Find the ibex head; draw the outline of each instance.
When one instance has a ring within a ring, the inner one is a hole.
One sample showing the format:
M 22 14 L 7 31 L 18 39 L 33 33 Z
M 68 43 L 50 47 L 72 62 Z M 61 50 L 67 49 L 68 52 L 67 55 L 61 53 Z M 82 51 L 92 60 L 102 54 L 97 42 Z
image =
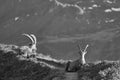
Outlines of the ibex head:
M 25 36 L 26 36 L 31 40 L 31 44 L 29 44 L 29 47 L 33 53 L 36 53 L 37 47 L 36 48 L 37 42 L 37 40 L 35 35 L 33 34 L 28 35 L 30 34 L 21 34 Z
M 86 51 L 89 46 L 88 43 L 85 48 L 86 49 L 81 49 L 80 45 L 78 45 L 79 53 L 80 55 L 84 55 L 88 52 Z

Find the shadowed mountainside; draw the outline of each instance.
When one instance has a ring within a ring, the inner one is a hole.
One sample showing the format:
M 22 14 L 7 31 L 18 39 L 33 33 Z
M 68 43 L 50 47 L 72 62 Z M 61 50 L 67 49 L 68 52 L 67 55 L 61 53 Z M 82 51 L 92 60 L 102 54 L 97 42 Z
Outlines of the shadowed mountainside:
M 63 75 L 63 72 L 59 70 L 60 69 L 60 68 L 64 67 L 64 63 L 58 61 L 58 62 L 50 60 L 39 58 L 37 60 L 37 56 L 36 58 L 27 58 L 23 57 L 21 51 L 19 51 L 18 46 L 12 45 L 2 45 L 4 44 L 0 45 L 0 80 L 25 80 L 23 79 L 30 80 L 51 80 L 51 79 L 60 75 Z M 58 65 L 59 67 L 59 69 L 58 69 Z M 46 57 L 47 59 L 47 56 Z
M 89 63 L 85 65 L 79 67 L 78 71 L 76 72 L 69 72 L 65 71 L 65 66 L 63 66 L 67 63 L 64 63 L 62 60 L 61 62 L 58 60 L 54 61 L 50 61 L 50 60 L 46 58 L 47 59 L 40 60 L 41 59 L 40 57 L 38 61 L 37 58 L 38 58 L 37 56 L 28 58 L 23 57 L 22 54 L 25 54 L 23 53 L 21 54 L 19 50 L 19 47 L 14 45 L 5 45 L 1 44 L 0 47 L 0 80 L 72 80 L 73 78 L 77 80 L 119 80 L 120 78 L 120 62 L 118 61 L 101 61 L 93 63 Z M 62 66 L 62 67 L 59 65 L 64 65 Z M 73 74 L 75 75 L 70 75 Z M 55 60 L 54 58 L 53 60 Z M 56 62 L 57 61 L 59 62 Z M 61 69 L 62 68 L 64 69 Z

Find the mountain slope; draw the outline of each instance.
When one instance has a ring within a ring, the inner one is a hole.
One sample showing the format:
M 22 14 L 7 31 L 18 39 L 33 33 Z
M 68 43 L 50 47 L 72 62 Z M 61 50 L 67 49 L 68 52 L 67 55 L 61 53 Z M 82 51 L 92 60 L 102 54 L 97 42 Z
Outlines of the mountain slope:
M 38 40 L 38 51 L 44 53 L 44 54 L 48 54 L 55 58 L 62 59 L 74 59 L 78 58 L 77 50 L 76 45 L 79 44 L 83 47 L 87 44 L 90 44 L 90 48 L 88 50 L 89 53 L 87 57 L 88 61 L 93 61 L 98 59 L 101 60 L 108 59 L 115 60 L 119 59 L 120 46 L 119 41 L 120 26 L 119 20 L 120 14 L 119 16 L 120 10 L 120 1 L 118 0 L 65 0 L 14 0 L 1 0 L 0 3 L 0 42 L 3 43 L 11 43 L 19 45 L 25 45 L 30 42 L 24 37 L 20 35 L 23 33 L 33 33 L 37 36 Z
M 120 62 L 118 61 L 101 61 L 92 63 L 88 63 L 84 65 L 79 66 L 79 67 L 76 71 L 68 70 L 70 71 L 65 70 L 65 68 L 66 62 L 62 61 L 56 60 L 52 58 L 51 59 L 44 55 L 37 57 L 39 56 L 31 57 L 23 57 L 21 51 L 19 51 L 19 47 L 14 45 L 5 45 L 1 44 L 0 47 L 0 79 L 3 80 L 25 80 L 23 79 L 30 80 L 74 80 L 72 79 L 79 80 L 119 80 L 120 78 Z M 77 66 L 73 67 L 74 68 Z

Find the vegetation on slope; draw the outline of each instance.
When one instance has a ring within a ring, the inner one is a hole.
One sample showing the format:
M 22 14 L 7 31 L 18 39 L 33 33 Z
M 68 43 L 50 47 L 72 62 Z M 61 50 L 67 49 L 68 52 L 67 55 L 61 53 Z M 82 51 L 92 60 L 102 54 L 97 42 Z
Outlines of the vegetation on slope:
M 52 68 L 47 65 L 47 62 L 46 65 L 43 61 L 43 64 L 41 60 L 41 63 L 36 63 L 36 61 L 35 60 L 31 58 L 32 59 L 20 58 L 22 57 L 18 56 L 18 53 L 13 52 L 10 47 L 11 46 L 7 46 L 3 45 L 3 46 L 0 51 L 0 80 L 51 80 L 51 79 L 60 75 L 63 75 L 63 73 L 59 70 L 55 68 L 52 69 Z
M 68 73 L 72 73 L 72 71 L 70 72 L 65 71 L 65 67 L 66 63 L 62 62 L 52 59 L 45 58 L 45 56 L 27 58 L 23 57 L 21 51 L 20 51 L 18 46 L 10 45 L 5 45 L 1 44 L 0 47 L 0 80 L 67 80 L 66 75 L 64 74 Z M 73 72 L 78 74 L 78 80 L 120 80 L 120 62 L 118 61 L 98 61 L 100 62 L 91 63 L 87 63 L 83 65 L 79 66 L 79 67 L 76 72 Z M 72 60 L 71 64 L 73 62 Z
M 118 61 L 111 61 L 103 60 L 105 61 L 101 61 L 96 63 L 89 63 L 89 64 L 82 67 L 78 72 L 79 74 L 78 73 L 80 80 L 120 80 L 120 62 Z

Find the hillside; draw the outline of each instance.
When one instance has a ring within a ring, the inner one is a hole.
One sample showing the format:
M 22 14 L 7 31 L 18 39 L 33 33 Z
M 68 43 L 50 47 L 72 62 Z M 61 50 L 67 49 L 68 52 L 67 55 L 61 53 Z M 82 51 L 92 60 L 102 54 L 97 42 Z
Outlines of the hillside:
M 86 44 L 90 44 L 90 48 L 88 49 L 89 53 L 87 56 L 87 61 L 94 61 L 107 59 L 110 60 L 116 60 L 120 59 L 120 45 L 119 47 L 120 43 L 119 44 L 120 38 L 120 7 L 120 0 L 0 0 L 0 43 L 4 43 L 20 45 L 25 45 L 29 43 L 29 40 L 22 36 L 21 35 L 21 34 L 26 33 L 31 33 L 35 34 L 38 40 L 38 45 L 39 53 L 42 53 L 50 55 L 55 58 L 58 59 L 66 59 L 66 60 L 70 59 L 74 60 L 78 58 L 77 50 L 76 45 L 80 43 L 83 48 Z
M 37 57 L 33 58 L 34 57 L 28 58 L 26 58 L 22 56 L 17 46 L 13 45 L 7 45 L 1 44 L 0 47 L 0 80 L 51 80 L 51 79 L 60 75 L 63 75 L 63 72 L 59 70 L 63 67 L 64 67 L 64 63 L 58 61 L 58 62 L 51 60 L 42 59 L 42 58 L 37 59 Z M 46 57 L 47 59 L 47 56 Z
M 80 67 L 79 67 L 77 71 L 65 71 L 65 69 L 66 61 L 62 61 L 56 60 L 51 58 L 51 59 L 44 55 L 44 57 L 40 57 L 38 58 L 37 56 L 33 57 L 26 58 L 21 55 L 25 53 L 21 53 L 21 51 L 19 51 L 19 47 L 14 45 L 7 45 L 1 44 L 0 47 L 0 80 L 72 80 L 73 78 L 77 80 L 120 80 L 120 62 L 118 61 L 100 61 L 92 63 L 89 63 Z

